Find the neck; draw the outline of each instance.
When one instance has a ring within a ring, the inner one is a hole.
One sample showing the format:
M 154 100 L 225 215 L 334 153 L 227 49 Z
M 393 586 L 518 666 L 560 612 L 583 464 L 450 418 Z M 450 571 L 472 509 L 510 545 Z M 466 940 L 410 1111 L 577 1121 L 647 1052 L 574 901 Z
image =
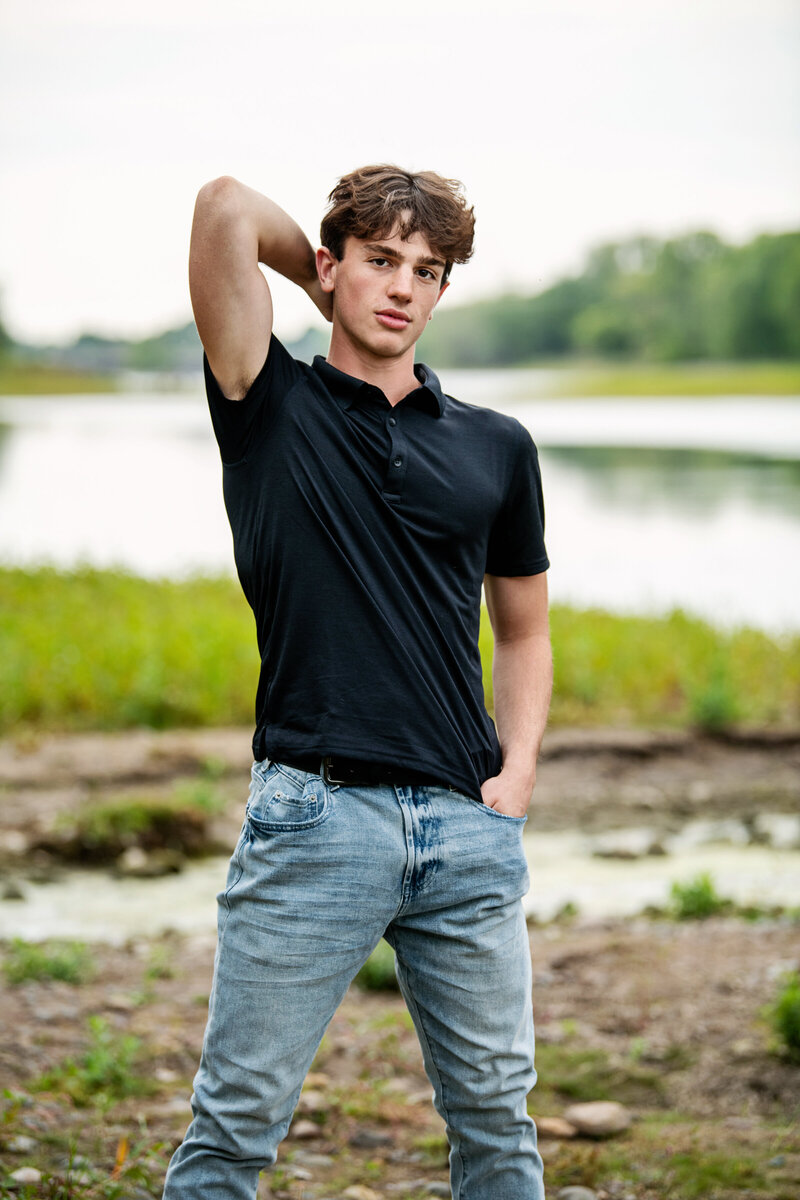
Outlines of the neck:
M 337 336 L 338 328 L 334 323 L 327 359 L 329 364 L 344 373 L 378 387 L 392 406 L 400 402 L 410 391 L 421 386 L 414 373 L 414 345 L 399 358 L 376 356 L 342 336 Z

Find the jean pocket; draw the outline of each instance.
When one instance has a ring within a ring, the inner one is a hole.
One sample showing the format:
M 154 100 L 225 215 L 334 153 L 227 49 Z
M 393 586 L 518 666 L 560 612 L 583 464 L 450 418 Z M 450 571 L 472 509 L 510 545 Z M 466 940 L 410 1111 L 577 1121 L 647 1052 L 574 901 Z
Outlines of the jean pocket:
M 527 814 L 518 817 L 500 812 L 482 802 L 477 800 L 472 797 L 467 797 L 473 806 L 481 811 L 491 819 L 508 823 L 512 826 L 522 826 L 527 820 Z
M 304 830 L 320 825 L 330 815 L 332 804 L 330 793 L 321 777 L 275 763 L 255 763 L 252 769 L 250 793 L 246 811 L 247 820 L 255 834 L 266 834 Z

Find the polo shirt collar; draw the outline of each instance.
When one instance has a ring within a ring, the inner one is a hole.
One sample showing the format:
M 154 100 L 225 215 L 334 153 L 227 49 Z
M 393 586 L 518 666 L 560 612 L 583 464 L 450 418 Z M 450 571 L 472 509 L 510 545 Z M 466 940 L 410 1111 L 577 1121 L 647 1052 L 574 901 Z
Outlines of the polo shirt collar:
M 364 381 L 348 375 L 329 364 L 323 356 L 315 355 L 313 362 L 313 368 L 324 381 L 333 395 L 343 408 L 348 409 L 356 405 L 362 404 L 371 392 L 378 392 L 383 395 L 379 388 Z M 446 405 L 446 399 L 436 374 L 424 364 L 417 362 L 414 366 L 414 373 L 421 386 L 409 392 L 404 401 L 426 410 L 436 417 L 443 416 Z

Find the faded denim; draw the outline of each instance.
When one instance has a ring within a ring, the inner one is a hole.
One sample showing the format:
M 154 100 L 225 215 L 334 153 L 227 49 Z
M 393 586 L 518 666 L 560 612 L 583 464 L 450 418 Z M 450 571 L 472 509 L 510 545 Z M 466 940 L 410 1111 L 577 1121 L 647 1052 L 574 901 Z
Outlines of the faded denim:
M 207 1030 L 192 1099 L 194 1118 L 168 1169 L 164 1200 L 254 1200 L 260 1170 L 275 1160 L 318 1045 L 351 980 L 383 935 L 396 951 L 398 980 L 418 1033 L 436 1107 L 447 1125 L 453 1200 L 544 1200 L 543 1171 L 525 1098 L 535 1082 L 530 955 L 521 899 L 528 884 L 522 841 L 523 820 L 504 816 L 459 793 L 436 787 L 342 787 L 325 784 L 319 776 L 270 762 L 254 766 L 246 817 L 219 903 L 218 944 Z

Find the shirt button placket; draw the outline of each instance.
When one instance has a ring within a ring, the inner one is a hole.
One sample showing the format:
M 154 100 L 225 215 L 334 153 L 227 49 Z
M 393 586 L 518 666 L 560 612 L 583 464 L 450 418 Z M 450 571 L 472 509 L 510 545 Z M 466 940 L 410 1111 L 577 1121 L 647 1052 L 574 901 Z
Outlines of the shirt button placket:
M 399 498 L 402 492 L 407 464 L 407 448 L 405 439 L 402 434 L 397 416 L 392 415 L 387 418 L 387 426 L 390 437 L 390 450 L 384 490 L 391 495 Z

